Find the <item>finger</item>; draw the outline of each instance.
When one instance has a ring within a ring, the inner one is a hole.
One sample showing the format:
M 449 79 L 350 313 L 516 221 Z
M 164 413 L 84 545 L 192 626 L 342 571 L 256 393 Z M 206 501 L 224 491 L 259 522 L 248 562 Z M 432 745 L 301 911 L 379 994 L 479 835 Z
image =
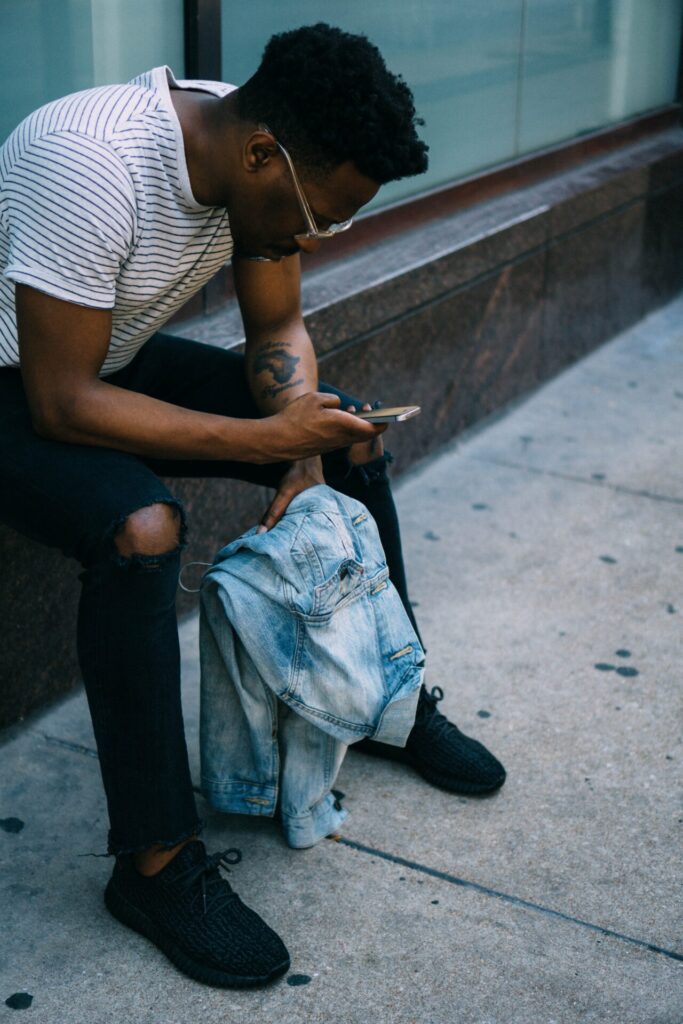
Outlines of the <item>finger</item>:
M 333 408 L 341 406 L 341 398 L 336 395 L 320 392 L 316 392 L 316 397 L 322 407 Z
M 338 410 L 330 410 L 329 415 L 343 419 L 347 428 L 349 428 L 352 437 L 356 440 L 368 440 L 383 432 L 386 428 L 387 424 L 377 424 L 363 419 L 346 411 L 340 409 Z
M 351 406 L 344 409 L 339 408 L 335 409 L 330 409 L 328 415 L 336 417 L 342 417 L 347 424 L 352 423 L 361 429 L 367 425 L 367 421 L 358 417 L 355 410 L 355 406 Z
M 278 491 L 273 501 L 262 517 L 257 533 L 263 533 L 273 528 L 282 517 L 295 493 L 287 489 L 282 491 Z
M 358 422 L 358 427 L 354 432 L 358 440 L 371 440 L 384 432 L 387 429 L 388 423 L 375 423 L 359 419 Z
M 349 412 L 354 413 L 356 412 L 356 408 L 355 403 L 347 406 L 345 411 Z M 362 411 L 372 411 L 372 406 L 367 402 L 362 405 Z
M 370 429 L 363 431 L 363 435 L 366 439 L 369 437 L 374 437 L 384 432 L 387 428 L 389 424 L 387 423 L 377 423 L 370 421 L 359 419 L 358 423 Z

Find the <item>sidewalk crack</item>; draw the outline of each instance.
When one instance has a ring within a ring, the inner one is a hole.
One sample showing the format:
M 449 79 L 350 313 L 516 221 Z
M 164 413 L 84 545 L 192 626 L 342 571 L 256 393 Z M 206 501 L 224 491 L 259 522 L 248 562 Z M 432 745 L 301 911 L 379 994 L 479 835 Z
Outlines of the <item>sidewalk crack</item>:
M 57 746 L 88 757 L 98 759 L 98 754 L 96 750 L 87 746 L 58 738 L 45 733 L 40 733 L 46 742 L 52 745 Z
M 346 846 L 358 852 L 391 862 L 459 887 L 464 888 L 543 915 L 576 925 L 599 934 L 674 960 L 683 962 L 683 953 L 679 953 L 572 916 L 519 897 L 490 888 L 479 883 L 469 881 L 428 866 L 346 838 L 341 836 L 337 844 Z
M 679 498 L 602 481 L 593 480 L 577 475 L 540 467 L 536 467 L 512 461 L 494 457 L 473 455 L 462 453 L 466 458 L 511 469 L 520 470 L 542 476 L 547 476 L 599 488 L 609 489 L 617 493 L 631 496 L 647 498 L 651 500 L 683 506 L 683 498 Z

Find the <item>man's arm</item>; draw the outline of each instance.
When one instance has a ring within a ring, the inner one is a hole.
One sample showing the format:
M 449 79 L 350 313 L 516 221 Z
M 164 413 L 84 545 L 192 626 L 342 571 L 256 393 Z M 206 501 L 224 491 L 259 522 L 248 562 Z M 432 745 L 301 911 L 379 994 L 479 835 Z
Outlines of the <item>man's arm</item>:
M 300 296 L 300 260 L 297 255 L 276 262 L 260 262 L 237 259 L 233 261 L 235 286 L 245 329 L 246 343 L 246 370 L 252 394 L 260 410 L 267 415 L 277 412 L 303 394 L 317 391 L 318 383 L 317 359 L 303 321 Z
M 260 463 L 302 458 L 358 440 L 359 428 L 370 426 L 339 410 L 337 401 L 325 395 L 307 394 L 281 412 L 262 419 L 244 420 L 192 411 L 111 385 L 98 377 L 110 342 L 111 312 L 63 302 L 25 285 L 16 285 L 16 301 L 21 370 L 35 429 L 44 437 L 60 441 L 114 448 L 143 456 L 190 459 L 227 459 Z
M 246 366 L 249 385 L 258 407 L 267 415 L 302 402 L 301 396 L 316 391 L 318 384 L 317 359 L 303 321 L 300 298 L 300 260 L 297 255 L 278 262 L 263 262 L 234 259 L 233 264 L 235 284 L 246 333 Z M 307 488 L 324 482 L 321 460 L 318 455 L 293 462 L 281 480 L 276 495 L 261 520 L 261 530 L 271 529 L 282 516 L 293 497 Z M 354 440 L 373 441 L 385 428 L 375 425 L 372 434 Z

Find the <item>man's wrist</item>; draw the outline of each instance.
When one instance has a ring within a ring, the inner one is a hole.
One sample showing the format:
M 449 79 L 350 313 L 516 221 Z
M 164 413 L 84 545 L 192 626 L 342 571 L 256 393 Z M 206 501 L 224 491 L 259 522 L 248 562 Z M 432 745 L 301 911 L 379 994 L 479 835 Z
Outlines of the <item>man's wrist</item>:
M 289 405 L 304 395 L 316 391 L 316 386 L 299 380 L 298 384 L 290 389 L 286 389 L 276 396 L 267 398 L 254 392 L 252 387 L 252 393 L 255 402 L 263 417 L 273 416 L 282 411 Z
M 263 464 L 284 461 L 283 457 L 278 450 L 278 439 L 271 415 L 265 417 L 244 420 L 231 418 L 225 419 L 221 438 L 223 453 L 221 457 L 228 460 L 242 461 L 254 464 Z
M 296 469 L 301 476 L 307 475 L 320 481 L 324 480 L 322 465 L 322 458 L 319 454 L 299 460 L 290 461 L 290 468 Z

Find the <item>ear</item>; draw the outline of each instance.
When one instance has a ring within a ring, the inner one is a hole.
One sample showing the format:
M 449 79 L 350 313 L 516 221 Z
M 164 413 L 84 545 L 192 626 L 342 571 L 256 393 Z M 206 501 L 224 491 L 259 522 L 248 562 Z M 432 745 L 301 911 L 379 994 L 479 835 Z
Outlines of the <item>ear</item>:
M 243 150 L 243 162 L 245 170 L 249 173 L 254 173 L 271 165 L 273 160 L 278 154 L 278 147 L 273 137 L 269 133 L 259 129 L 251 133 L 245 142 Z

